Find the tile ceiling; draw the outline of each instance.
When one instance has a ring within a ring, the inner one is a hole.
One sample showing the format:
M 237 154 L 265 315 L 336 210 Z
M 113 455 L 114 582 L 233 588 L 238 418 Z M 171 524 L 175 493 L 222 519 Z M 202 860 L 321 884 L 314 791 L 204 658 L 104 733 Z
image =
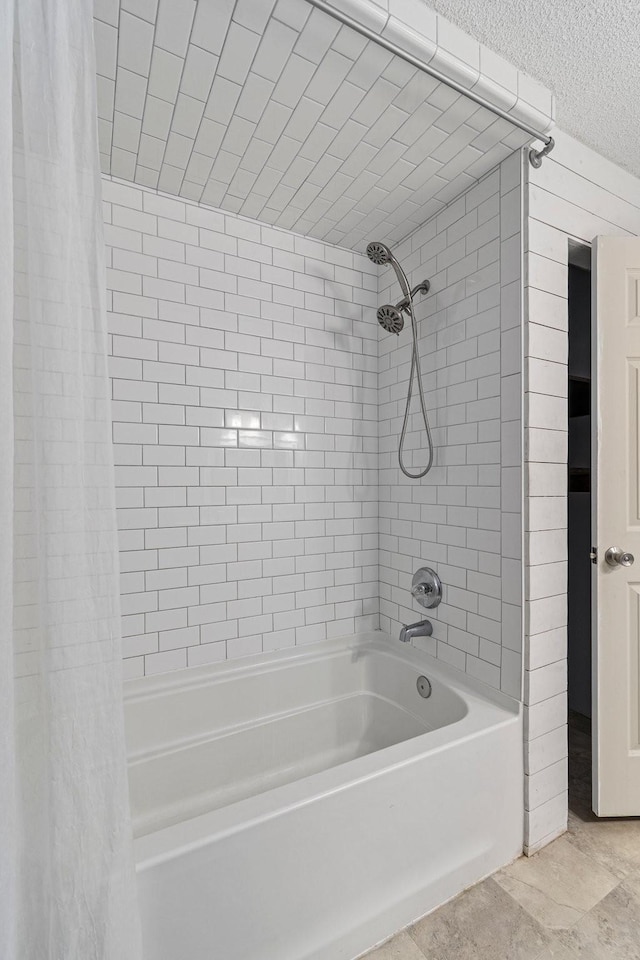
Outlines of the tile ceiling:
M 397 242 L 529 138 L 520 131 L 301 0 L 96 0 L 95 12 L 100 146 L 104 172 L 343 246 L 360 249 L 369 237 Z

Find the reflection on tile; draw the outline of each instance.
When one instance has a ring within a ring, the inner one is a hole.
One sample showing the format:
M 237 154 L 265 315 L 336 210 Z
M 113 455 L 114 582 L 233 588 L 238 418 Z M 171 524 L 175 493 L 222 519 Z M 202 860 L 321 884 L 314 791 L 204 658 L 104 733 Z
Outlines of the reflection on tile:
M 236 430 L 219 428 L 204 428 L 202 432 L 202 442 L 210 446 L 221 447 L 237 447 L 238 443 L 238 433 Z
M 256 430 L 260 428 L 260 413 L 247 411 L 233 410 L 225 410 L 225 427 L 230 428 L 252 430 Z
M 277 449 L 304 449 L 304 434 L 291 432 L 274 432 L 274 447 Z
M 410 928 L 409 933 L 429 960 L 514 960 L 537 960 L 541 952 L 550 941 L 550 937 L 492 878 L 465 892 Z
M 270 448 L 273 444 L 273 440 L 272 433 L 267 431 L 251 430 L 239 430 L 238 434 L 239 438 L 239 446 L 245 448 Z
M 568 927 L 574 923 L 614 887 L 618 878 L 562 837 L 530 859 L 522 858 L 498 873 L 495 878 L 496 882 L 513 897 L 534 917 L 545 927 L 551 929 Z
M 406 932 L 401 932 L 379 948 L 367 955 L 366 960 L 425 960 L 424 955 L 416 944 Z
M 640 877 L 637 875 L 625 881 L 606 897 L 573 927 L 558 934 L 557 938 L 569 951 L 568 957 L 585 960 L 640 960 Z

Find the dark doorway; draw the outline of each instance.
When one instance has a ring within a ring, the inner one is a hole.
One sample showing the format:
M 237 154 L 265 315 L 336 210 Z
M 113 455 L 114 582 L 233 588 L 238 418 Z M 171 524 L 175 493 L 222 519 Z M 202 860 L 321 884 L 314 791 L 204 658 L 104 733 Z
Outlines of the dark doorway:
M 591 611 L 591 562 L 589 556 L 592 542 L 591 521 L 591 250 L 587 247 L 571 243 L 569 253 L 568 286 L 569 347 L 568 384 L 569 441 L 568 446 L 568 686 L 570 806 L 591 809 L 591 731 L 592 697 Z

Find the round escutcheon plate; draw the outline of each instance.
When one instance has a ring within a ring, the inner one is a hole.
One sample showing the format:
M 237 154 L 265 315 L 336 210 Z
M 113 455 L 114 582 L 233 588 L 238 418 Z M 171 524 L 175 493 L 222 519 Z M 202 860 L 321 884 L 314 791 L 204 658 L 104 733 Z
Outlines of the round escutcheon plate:
M 422 567 L 417 570 L 413 577 L 411 591 L 412 595 L 419 604 L 428 609 L 436 607 L 442 601 L 442 583 L 439 577 L 435 571 L 428 567 Z

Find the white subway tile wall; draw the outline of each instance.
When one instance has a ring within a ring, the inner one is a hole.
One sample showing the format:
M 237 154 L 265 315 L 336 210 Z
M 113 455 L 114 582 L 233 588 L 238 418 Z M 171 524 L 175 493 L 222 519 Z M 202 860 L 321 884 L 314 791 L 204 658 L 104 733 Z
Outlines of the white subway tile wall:
M 428 278 L 432 288 L 425 299 L 417 298 L 417 318 L 423 379 L 435 446 L 434 467 L 421 482 L 404 478 L 396 459 L 410 371 L 411 339 L 409 320 L 400 337 L 385 334 L 380 342 L 379 390 L 380 464 L 380 569 L 381 627 L 397 636 L 400 626 L 427 616 L 434 622 L 433 637 L 415 640 L 417 646 L 513 696 L 521 696 L 522 651 L 521 484 L 521 235 L 521 157 L 516 153 L 398 246 L 396 252 L 413 286 Z M 435 567 L 444 584 L 444 599 L 437 609 L 426 611 L 410 598 L 413 571 L 424 564 Z M 415 391 L 404 460 L 414 472 L 426 463 L 426 442 Z M 381 278 L 381 301 L 394 303 L 401 295 L 394 273 L 386 267 Z
M 424 380 L 436 446 L 434 471 L 420 483 L 402 478 L 396 459 L 410 360 L 410 330 L 397 339 L 379 333 L 373 308 L 400 295 L 397 287 L 364 256 L 105 176 L 114 426 L 122 551 L 124 632 L 128 675 L 163 671 L 381 626 L 392 633 L 421 613 L 408 594 L 412 572 L 424 562 L 436 566 L 445 583 L 445 601 L 433 614 L 434 638 L 417 642 L 440 658 L 517 697 L 521 689 L 520 348 L 520 157 L 516 154 L 408 238 L 397 250 L 414 284 L 427 276 L 433 287 L 418 309 Z M 415 405 L 407 438 L 408 462 L 419 467 L 424 445 Z
M 123 627 L 127 676 L 166 671 L 378 627 L 377 352 L 377 269 L 365 256 L 246 219 L 104 177 L 114 441 L 121 545 Z
M 525 413 L 525 661 L 525 803 L 526 809 L 525 850 L 532 854 L 566 829 L 567 819 L 567 602 L 567 385 L 568 333 L 567 286 L 568 241 L 572 238 L 591 243 L 597 234 L 640 234 L 640 181 L 569 137 L 559 133 L 553 155 L 536 171 L 526 163 L 528 212 L 525 236 L 526 277 L 525 288 L 526 340 L 524 354 Z

